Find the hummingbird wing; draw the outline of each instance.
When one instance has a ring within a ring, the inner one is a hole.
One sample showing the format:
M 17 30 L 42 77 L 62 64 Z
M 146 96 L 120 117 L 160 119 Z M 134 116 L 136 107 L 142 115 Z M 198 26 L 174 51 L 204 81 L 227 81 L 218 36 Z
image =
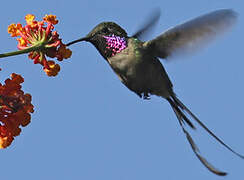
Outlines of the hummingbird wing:
M 153 29 L 158 21 L 160 17 L 160 9 L 158 8 L 156 9 L 154 9 L 149 17 L 137 32 L 133 35 L 131 36 L 133 37 L 141 40 L 149 34 Z
M 186 53 L 193 52 L 204 45 L 211 41 L 217 36 L 229 30 L 232 25 L 236 22 L 237 17 L 237 13 L 230 9 L 222 9 L 220 10 L 214 11 L 191 20 L 182 24 L 176 26 L 166 31 L 154 39 L 150 41 L 144 43 L 144 47 L 150 50 L 156 57 L 165 58 L 171 57 L 178 54 L 182 54 Z

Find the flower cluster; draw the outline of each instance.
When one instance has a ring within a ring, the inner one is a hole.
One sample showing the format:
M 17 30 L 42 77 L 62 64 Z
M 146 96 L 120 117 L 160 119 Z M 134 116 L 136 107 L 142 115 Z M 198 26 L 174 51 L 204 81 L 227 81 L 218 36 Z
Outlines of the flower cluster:
M 9 79 L 5 80 L 5 84 L 4 85 L 0 84 L 0 148 L 5 148 L 9 146 L 11 144 L 15 137 L 19 135 L 21 131 L 20 126 L 25 127 L 23 126 L 27 126 L 30 122 L 31 117 L 30 113 L 34 112 L 33 108 L 34 108 L 32 104 L 31 103 L 31 95 L 29 94 L 23 94 L 25 93 L 21 90 L 21 86 L 20 84 L 24 82 L 24 79 L 19 75 L 13 73 L 12 75 L 11 73 L 11 79 Z
M 9 25 L 8 29 L 8 33 L 10 33 L 12 37 L 21 37 L 17 38 L 18 44 L 18 49 L 25 53 L 29 52 L 29 58 L 33 60 L 35 64 L 41 64 L 44 70 L 48 76 L 56 76 L 60 70 L 60 66 L 53 61 L 47 60 L 45 56 L 52 58 L 57 58 L 57 60 L 61 61 L 70 57 L 72 53 L 71 50 L 67 49 L 65 45 L 62 42 L 57 31 L 53 31 L 54 27 L 58 22 L 55 15 L 46 15 L 42 21 L 36 21 L 34 15 L 29 14 L 25 16 L 26 24 L 24 27 L 20 24 L 13 24 Z

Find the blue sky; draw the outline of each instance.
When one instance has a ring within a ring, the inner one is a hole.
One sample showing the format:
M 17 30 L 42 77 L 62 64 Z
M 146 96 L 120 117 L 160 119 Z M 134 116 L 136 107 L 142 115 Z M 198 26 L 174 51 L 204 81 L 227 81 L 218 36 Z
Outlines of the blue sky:
M 24 179 L 33 179 L 37 180 L 50 179 L 66 180 L 71 179 L 98 180 L 171 180 L 182 179 L 215 180 L 222 179 L 231 180 L 244 178 L 244 160 L 237 157 L 223 147 L 199 127 L 196 132 L 192 132 L 203 154 L 214 165 L 220 169 L 229 173 L 226 177 L 218 177 L 207 170 L 198 160 L 193 153 L 169 105 L 164 99 L 154 96 L 148 101 L 140 99 L 121 84 L 108 65 L 92 45 L 87 43 L 82 43 L 71 46 L 73 53 L 72 58 L 61 62 L 61 73 L 55 78 L 46 77 L 40 66 L 34 64 L 24 55 L 9 58 L 1 59 L 0 65 L 2 69 L 0 79 L 2 83 L 13 72 L 22 74 L 25 79 L 24 90 L 32 94 L 36 112 L 32 115 L 32 121 L 15 140 L 10 147 L 0 152 L 1 164 L 1 179 L 7 180 Z M 161 8 L 161 17 L 157 26 L 149 39 L 154 37 L 168 28 L 205 13 L 222 8 L 231 8 L 239 13 L 239 19 L 232 31 L 192 56 L 183 57 L 176 61 L 167 63 L 162 61 L 174 85 L 174 89 L 179 98 L 214 132 L 237 151 L 244 154 L 243 129 L 244 125 L 243 106 L 244 95 L 243 70 L 244 63 L 243 56 L 244 4 L 242 0 L 198 0 L 186 0 L 182 1 L 172 0 L 153 0 L 144 2 L 137 0 L 111 1 L 85 0 L 81 1 L 45 0 L 39 2 L 35 1 L 24 0 L 19 2 L 7 1 L 2 1 L 0 14 L 1 20 L 0 30 L 1 52 L 16 50 L 16 41 L 8 35 L 6 29 L 9 24 L 17 22 L 24 22 L 24 16 L 29 13 L 35 14 L 39 20 L 46 14 L 56 14 L 60 22 L 56 27 L 65 43 L 85 35 L 96 25 L 102 21 L 115 21 L 127 30 L 132 35 L 155 6 Z

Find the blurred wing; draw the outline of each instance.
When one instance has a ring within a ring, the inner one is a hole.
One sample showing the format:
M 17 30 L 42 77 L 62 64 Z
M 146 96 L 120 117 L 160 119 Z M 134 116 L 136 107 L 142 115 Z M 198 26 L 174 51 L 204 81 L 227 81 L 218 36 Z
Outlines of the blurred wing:
M 145 39 L 143 38 L 145 37 L 152 31 L 158 21 L 160 17 L 160 9 L 158 8 L 156 9 L 154 9 L 149 17 L 142 26 L 132 37 L 137 38 L 141 40 Z
M 182 55 L 190 52 L 194 52 L 197 48 L 201 47 L 211 41 L 216 37 L 230 29 L 235 22 L 237 18 L 237 13 L 232 10 L 228 9 L 221 9 L 223 10 L 218 10 L 205 15 L 203 15 L 173 28 L 168 30 L 152 40 L 144 43 L 144 46 L 150 50 L 154 55 L 161 58 L 165 58 L 173 56 L 178 54 Z

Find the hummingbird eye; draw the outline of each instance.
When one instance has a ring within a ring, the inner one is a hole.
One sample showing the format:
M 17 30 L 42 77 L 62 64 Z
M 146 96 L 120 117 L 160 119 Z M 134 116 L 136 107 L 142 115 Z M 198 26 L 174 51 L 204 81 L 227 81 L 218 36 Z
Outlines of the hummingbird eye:
M 102 30 L 103 34 L 104 32 L 105 34 L 110 32 L 108 28 L 106 27 L 105 26 Z

